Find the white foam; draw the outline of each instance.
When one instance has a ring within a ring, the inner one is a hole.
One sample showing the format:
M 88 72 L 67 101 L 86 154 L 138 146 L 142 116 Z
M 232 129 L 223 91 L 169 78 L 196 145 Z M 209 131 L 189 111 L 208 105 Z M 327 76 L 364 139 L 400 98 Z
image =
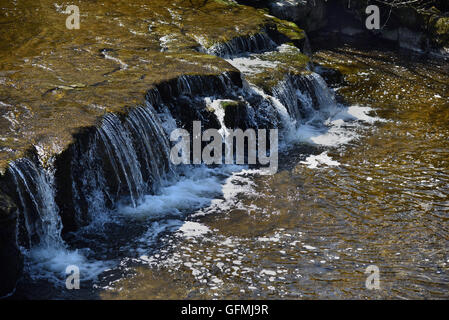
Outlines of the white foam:
M 111 266 L 111 262 L 105 261 L 89 261 L 80 250 L 70 250 L 63 248 L 41 247 L 37 247 L 27 252 L 26 257 L 31 260 L 27 267 L 30 275 L 34 279 L 47 279 L 58 285 L 64 285 L 67 276 L 66 273 L 66 268 L 71 265 L 74 265 L 78 267 L 80 271 L 80 280 L 93 280 L 97 278 L 99 274 Z
M 149 227 L 145 233 L 146 234 L 143 234 L 139 240 L 139 242 L 146 244 L 151 243 L 155 240 L 156 240 L 159 235 L 164 232 L 171 231 L 175 232 L 174 231 L 178 230 L 180 226 L 182 226 L 183 222 L 182 220 L 174 219 L 163 219 L 165 220 L 154 221 Z
M 154 217 L 163 216 L 170 214 L 180 214 L 183 210 L 194 209 L 206 205 L 210 202 L 214 192 L 218 193 L 220 190 L 220 185 L 215 178 L 211 177 L 198 181 L 187 179 L 183 179 L 171 186 L 163 188 L 161 194 L 155 195 L 148 195 L 144 196 L 142 203 L 135 208 L 129 207 L 120 208 L 120 211 L 126 214 L 141 215 L 145 215 Z
M 275 276 L 277 275 L 276 271 L 271 270 L 267 269 L 263 269 L 260 273 L 262 275 L 266 274 L 265 275 Z
M 189 238 L 192 237 L 196 237 L 201 236 L 210 232 L 212 231 L 206 226 L 200 223 L 188 221 L 187 221 L 179 228 L 179 232 L 181 232 L 184 236 Z
M 300 125 L 297 130 L 295 139 L 301 142 L 330 147 L 346 144 L 359 136 L 357 130 L 363 123 L 372 124 L 375 122 L 385 121 L 378 117 L 369 116 L 369 113 L 372 112 L 372 108 L 359 106 L 355 106 L 345 107 L 341 105 L 334 105 L 327 108 L 305 123 Z
M 225 166 L 213 169 L 203 166 L 190 169 L 185 176 L 180 176 L 178 181 L 172 185 L 162 187 L 159 193 L 155 195 L 145 195 L 137 207 L 125 206 L 121 206 L 118 211 L 123 214 L 134 216 L 163 217 L 169 215 L 176 215 L 180 216 L 187 211 L 194 211 L 211 204 L 212 199 L 216 198 L 222 194 L 223 178 L 222 174 L 227 174 L 230 169 Z
M 378 117 L 374 117 L 369 115 L 373 110 L 372 108 L 355 105 L 354 106 L 350 106 L 345 110 L 342 111 L 336 115 L 342 117 L 342 119 L 347 120 L 351 120 L 362 121 L 367 123 L 372 124 L 376 122 L 380 122 L 384 121 L 384 120 Z
M 263 60 L 253 55 L 246 57 L 240 57 L 232 59 L 227 59 L 228 62 L 244 74 L 249 75 L 257 74 L 263 72 L 267 68 L 276 68 L 278 64 L 272 61 Z
M 302 142 L 318 145 L 330 147 L 348 143 L 349 142 L 358 136 L 356 132 L 347 130 L 349 129 L 345 127 L 345 122 L 338 121 L 333 123 L 329 126 L 318 126 L 307 124 L 298 126 L 296 140 Z
M 329 166 L 338 166 L 341 164 L 337 161 L 332 160 L 332 158 L 327 155 L 327 151 L 317 155 L 312 155 L 308 157 L 307 157 L 305 161 L 301 161 L 300 163 L 307 165 L 308 168 L 315 169 L 319 167 L 320 166 L 324 166 L 322 165 Z
M 252 179 L 253 175 L 260 174 L 260 170 L 254 169 L 243 169 L 243 167 L 239 167 L 240 170 L 235 170 L 225 181 L 221 188 L 221 197 L 213 199 L 210 204 L 210 205 L 197 211 L 192 217 L 196 217 L 206 215 L 218 211 L 223 212 L 232 209 L 243 209 L 247 210 L 256 208 L 246 206 L 240 202 L 239 197 L 240 194 L 244 194 L 248 196 L 257 194 L 254 188 L 255 184 Z

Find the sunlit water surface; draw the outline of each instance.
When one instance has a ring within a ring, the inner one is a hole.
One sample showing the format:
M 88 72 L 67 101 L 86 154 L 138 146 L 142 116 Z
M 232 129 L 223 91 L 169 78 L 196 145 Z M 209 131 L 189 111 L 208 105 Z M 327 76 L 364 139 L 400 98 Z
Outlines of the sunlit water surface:
M 29 296 L 60 298 L 144 299 L 189 298 L 247 299 L 268 298 L 334 299 L 353 298 L 449 298 L 449 90 L 449 77 L 447 64 L 384 52 L 342 46 L 336 49 L 318 51 L 313 58 L 317 64 L 339 70 L 345 77 L 345 83 L 335 87 L 339 99 L 352 106 L 372 107 L 371 116 L 382 120 L 346 128 L 350 138 L 345 143 L 329 146 L 325 137 L 315 136 L 312 143 L 297 143 L 281 154 L 279 173 L 272 176 L 259 176 L 255 170 L 244 170 L 229 177 L 219 170 L 214 174 L 179 183 L 163 198 L 151 199 L 156 207 L 148 206 L 133 212 L 121 211 L 122 227 L 117 229 L 117 224 L 104 223 L 104 234 L 114 234 L 113 239 L 104 236 L 109 249 L 92 248 L 97 259 L 106 261 L 120 259 L 119 265 L 101 274 L 97 282 L 82 281 L 82 290 L 72 292 L 34 282 Z M 380 270 L 380 290 L 368 290 L 365 285 L 368 265 L 377 265 Z M 177 213 L 148 221 L 152 211 L 162 212 L 170 206 L 188 210 L 188 222 L 184 222 Z M 89 233 L 95 244 L 104 235 Z M 126 220 L 126 213 L 134 215 L 131 222 Z M 210 200 L 215 191 L 218 198 Z M 197 203 L 187 203 L 193 197 Z M 197 194 L 209 194 L 202 198 Z M 170 197 L 174 190 L 177 196 Z

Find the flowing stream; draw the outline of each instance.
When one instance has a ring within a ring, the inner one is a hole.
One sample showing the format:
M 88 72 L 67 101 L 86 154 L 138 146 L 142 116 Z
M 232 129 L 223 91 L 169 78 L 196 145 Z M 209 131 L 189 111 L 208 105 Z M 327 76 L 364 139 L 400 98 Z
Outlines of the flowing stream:
M 448 286 L 449 149 L 448 69 L 444 62 L 427 60 L 341 45 L 331 50 L 320 50 L 314 56 L 315 66 L 303 75 L 288 75 L 268 94 L 248 79 L 239 88 L 227 73 L 212 82 L 198 77 L 181 77 L 169 92 L 179 100 L 165 101 L 156 89 L 148 96 L 146 105 L 134 109 L 125 117 L 113 114 L 106 115 L 96 131 L 81 144 L 71 145 L 69 197 L 58 195 L 55 185 L 54 163 L 37 154 L 37 161 L 17 160 L 9 169 L 21 201 L 19 241 L 25 256 L 25 275 L 18 286 L 17 295 L 32 298 L 334 298 L 447 298 Z M 244 101 L 250 125 L 281 128 L 281 151 L 278 172 L 271 176 L 261 175 L 257 168 L 233 165 L 213 167 L 197 166 L 173 166 L 169 160 L 169 133 L 176 125 L 178 106 L 206 105 L 214 111 L 224 133 L 224 117 L 218 103 L 230 100 Z M 224 57 L 247 78 L 270 65 L 258 59 L 261 52 L 282 52 L 286 47 L 277 47 L 263 35 L 211 49 L 209 53 Z M 68 291 L 65 287 L 65 268 L 69 265 L 79 266 L 81 273 L 81 290 Z M 365 288 L 365 271 L 368 265 L 377 265 L 381 273 L 381 290 L 370 291 Z M 73 201 L 73 217 L 59 216 L 62 196 Z M 338 70 L 345 78 L 330 87 L 329 69 Z M 61 236 L 62 224 L 76 226 L 73 231 Z
M 223 188 L 224 198 L 216 200 L 208 207 L 195 212 L 189 223 L 174 233 L 165 235 L 161 249 L 139 257 L 133 276 L 120 280 L 100 293 L 100 297 L 136 299 L 147 298 L 322 298 L 326 299 L 359 298 L 447 298 L 449 278 L 448 236 L 449 198 L 449 148 L 448 68 L 443 62 L 396 54 L 388 50 L 358 49 L 343 45 L 335 49 L 318 51 L 313 59 L 321 65 L 321 70 L 332 67 L 345 74 L 346 83 L 335 88 L 339 98 L 352 105 L 343 112 L 365 121 L 343 122 L 338 115 L 327 120 L 327 130 L 314 128 L 309 124 L 299 125 L 298 143 L 292 144 L 280 158 L 281 168 L 276 175 L 262 177 L 251 171 L 240 172 L 229 178 Z M 380 271 L 380 290 L 367 290 L 365 269 L 370 265 L 377 265 Z M 372 108 L 369 117 L 365 112 L 367 107 Z

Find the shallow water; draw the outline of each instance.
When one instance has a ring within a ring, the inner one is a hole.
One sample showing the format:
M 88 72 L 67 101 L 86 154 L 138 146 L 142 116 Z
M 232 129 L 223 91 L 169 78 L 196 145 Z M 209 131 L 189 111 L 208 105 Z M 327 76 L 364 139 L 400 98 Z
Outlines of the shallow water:
M 75 238 L 79 248 L 107 241 L 107 247 L 93 247 L 91 257 L 95 261 L 115 261 L 115 266 L 101 274 L 96 282 L 82 281 L 82 290 L 71 292 L 52 286 L 41 280 L 27 283 L 27 297 L 127 299 L 197 298 L 281 298 L 324 299 L 363 298 L 449 298 L 449 144 L 449 73 L 445 62 L 400 55 L 389 51 L 358 49 L 343 45 L 335 49 L 317 51 L 313 60 L 322 66 L 340 70 L 345 77 L 345 84 L 335 87 L 339 100 L 352 107 L 345 111 L 366 121 L 340 122 L 334 118 L 328 131 L 315 131 L 303 126 L 299 128 L 298 138 L 281 154 L 279 173 L 272 176 L 259 176 L 256 171 L 231 168 L 205 173 L 202 169 L 178 183 L 159 198 L 153 198 L 134 211 L 124 208 L 101 223 L 104 233 Z M 380 290 L 367 290 L 365 269 L 370 265 L 377 265 L 380 271 Z M 161 201 L 159 211 L 168 203 L 180 209 L 161 218 L 152 216 L 154 200 Z M 181 206 L 180 199 L 191 199 L 191 203 Z M 204 183 L 214 186 L 208 190 L 200 189 Z M 371 106 L 370 117 L 362 112 Z M 169 197 L 175 193 L 186 197 Z
M 399 56 L 393 53 L 357 50 L 344 46 L 338 49 L 317 52 L 314 59 L 322 65 L 337 68 L 346 75 L 347 85 L 336 90 L 347 103 L 373 107 L 376 115 L 386 121 L 358 127 L 358 138 L 334 148 L 297 144 L 281 158 L 282 168 L 275 176 L 247 176 L 246 183 L 253 191 L 240 193 L 220 209 L 216 208 L 208 215 L 192 219 L 206 227 L 208 232 L 194 236 L 166 235 L 164 242 L 173 241 L 156 255 L 144 256 L 142 266 L 136 267 L 134 277 L 116 282 L 111 289 L 100 292 L 100 298 L 150 299 L 155 298 L 371 298 L 449 298 L 449 226 L 449 98 L 448 94 L 449 76 L 446 64 L 427 60 L 420 63 L 416 57 Z M 367 265 L 377 265 L 380 270 L 380 290 L 367 290 L 365 286 Z M 315 162 L 305 159 L 309 154 L 320 155 Z

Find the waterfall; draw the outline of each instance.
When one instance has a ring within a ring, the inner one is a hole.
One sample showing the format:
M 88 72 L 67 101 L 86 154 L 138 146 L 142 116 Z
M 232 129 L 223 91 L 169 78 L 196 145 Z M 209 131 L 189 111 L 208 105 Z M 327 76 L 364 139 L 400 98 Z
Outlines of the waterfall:
M 322 120 L 330 116 L 337 108 L 337 103 L 333 93 L 324 80 L 319 74 L 312 72 L 308 74 L 293 76 L 289 75 L 282 81 L 272 88 L 273 96 L 277 98 L 286 108 L 293 119 L 303 123 L 313 119 L 319 118 Z
M 26 258 L 24 268 L 32 279 L 40 279 L 51 280 L 57 286 L 63 286 L 66 268 L 69 265 L 75 265 L 80 267 L 86 280 L 96 276 L 105 269 L 102 264 L 88 261 L 80 252 L 69 250 L 61 236 L 62 222 L 55 199 L 55 193 L 54 172 L 53 168 L 44 168 L 25 158 L 11 162 L 8 170 L 16 187 L 18 201 L 19 213 L 16 235 L 18 246 Z
M 97 214 L 108 211 L 108 204 L 113 203 L 118 194 L 112 195 L 107 181 L 119 179 L 118 173 L 113 173 L 107 178 L 103 169 L 104 163 L 100 156 L 100 142 L 98 138 L 98 133 L 91 137 L 84 143 L 78 143 L 72 146 L 73 157 L 70 162 L 71 192 L 73 210 L 71 219 L 71 223 L 76 227 L 88 224 L 94 218 L 93 214 Z
M 156 193 L 162 181 L 175 172 L 169 161 L 170 145 L 158 115 L 149 101 L 145 106 L 133 108 L 125 115 L 108 114 L 104 116 L 100 125 L 79 134 L 75 142 L 58 157 L 49 159 L 44 163 L 40 157 L 45 157 L 44 152 L 36 152 L 40 155 L 20 159 L 10 163 L 8 174 L 15 188 L 10 193 L 16 201 L 19 211 L 16 233 L 17 241 L 27 261 L 25 267 L 32 278 L 52 279 L 58 285 L 62 284 L 61 280 L 67 266 L 73 264 L 83 269 L 87 280 L 95 277 L 111 263 L 92 260 L 88 249 L 72 250 L 64 241 L 61 234 L 63 226 L 66 231 L 76 231 L 81 227 L 91 224 L 95 229 L 106 221 L 110 221 L 108 217 L 119 202 L 135 209 L 146 195 Z
M 286 141 L 290 141 L 295 134 L 296 122 L 296 118 L 292 117 L 288 110 L 285 103 L 282 103 L 276 95 L 271 96 L 263 92 L 263 90 L 256 87 L 248 84 L 247 90 L 248 94 L 257 96 L 261 97 L 263 103 L 261 103 L 264 108 L 258 108 L 258 118 L 262 117 L 267 118 L 270 114 L 271 118 L 266 120 L 270 120 L 269 125 L 274 128 L 278 128 L 282 129 L 282 133 Z
M 234 38 L 229 41 L 215 44 L 209 48 L 201 50 L 206 53 L 217 56 L 227 58 L 232 56 L 236 56 L 240 54 L 246 54 L 250 52 L 254 53 L 259 52 L 271 50 L 277 47 L 276 43 L 264 32 L 244 37 L 238 37 Z
M 64 243 L 61 237 L 62 224 L 58 208 L 55 201 L 55 192 L 53 184 L 53 175 L 26 158 L 23 158 L 10 163 L 9 170 L 12 175 L 16 188 L 18 197 L 20 202 L 21 216 L 19 217 L 24 223 L 25 229 L 23 234 L 19 235 L 19 239 L 23 239 L 23 245 L 29 248 L 37 246 L 46 247 L 64 247 Z
M 167 173 L 174 171 L 169 160 L 170 154 L 170 145 L 161 123 L 155 112 L 154 108 L 148 103 L 146 107 L 137 107 L 130 112 L 126 120 L 127 125 L 134 139 L 137 153 L 142 172 L 143 177 L 148 189 L 155 191 L 160 186 L 160 182 L 164 179 Z
M 95 135 L 86 141 L 86 145 L 78 144 L 73 147 L 73 158 L 71 162 L 72 194 L 76 218 L 74 223 L 78 226 L 88 224 L 94 217 L 92 215 L 106 212 L 114 207 L 117 202 L 126 198 L 131 206 L 136 207 L 143 195 L 156 192 L 162 182 L 173 170 L 169 160 L 170 148 L 168 139 L 158 115 L 148 101 L 145 106 L 136 107 L 129 111 L 128 115 L 122 121 L 117 115 L 109 114 L 104 117 L 101 125 L 96 131 Z
M 98 138 L 102 143 L 107 155 L 107 159 L 112 167 L 118 183 L 117 193 L 129 194 L 131 204 L 135 207 L 145 190 L 139 162 L 138 162 L 129 131 L 125 129 L 120 120 L 115 114 L 109 114 L 104 117 L 101 126 L 98 131 Z
M 293 81 L 292 76 L 287 76 L 285 79 L 272 88 L 273 96 L 277 98 L 282 105 L 286 108 L 289 114 L 292 118 L 296 120 L 300 120 L 303 116 L 301 112 L 301 106 L 298 100 L 297 93 L 298 89 Z
M 58 270 L 69 258 L 86 264 L 83 256 L 67 250 L 60 233 L 64 224 L 64 237 L 68 231 L 75 231 L 108 214 L 115 209 L 133 213 L 151 214 L 153 218 L 159 214 L 183 214 L 194 208 L 210 204 L 211 198 L 220 194 L 221 189 L 220 178 L 210 176 L 210 171 L 200 168 L 189 176 L 183 172 L 176 187 L 170 189 L 164 181 L 177 174 L 170 161 L 170 144 L 168 136 L 175 127 L 189 128 L 194 120 L 201 120 L 205 129 L 222 127 L 222 134 L 226 134 L 225 112 L 219 102 L 226 101 L 239 101 L 246 117 L 243 126 L 258 128 L 282 128 L 284 133 L 282 139 L 287 142 L 296 134 L 298 125 L 331 108 L 335 103 L 335 98 L 321 77 L 314 73 L 299 75 L 288 75 L 268 92 L 247 83 L 238 70 L 219 75 L 183 76 L 156 85 L 147 92 L 145 105 L 129 109 L 123 114 L 106 114 L 98 125 L 77 134 L 72 144 L 58 156 L 54 164 L 45 169 L 36 161 L 22 159 L 11 162 L 9 170 L 13 178 L 20 211 L 18 226 L 19 237 L 26 248 L 34 249 L 41 264 L 48 270 Z M 216 45 L 208 49 L 208 53 L 228 57 L 245 53 L 266 51 L 276 48 L 276 44 L 263 32 L 252 36 L 235 38 L 228 43 Z M 60 255 L 55 261 L 50 254 Z M 57 249 L 48 252 L 42 248 Z M 63 262 L 53 263 L 60 258 Z
M 274 86 L 267 92 L 243 80 L 242 92 L 244 97 L 255 112 L 254 118 L 259 127 L 276 127 L 280 125 L 285 129 L 284 135 L 292 137 L 295 128 L 302 123 L 314 121 L 321 124 L 333 113 L 337 112 L 338 107 L 333 92 L 328 87 L 323 78 L 315 72 L 305 71 L 302 75 L 286 73 L 285 78 Z M 244 55 L 240 59 L 248 60 L 248 65 L 252 65 L 252 70 L 239 70 L 242 74 L 255 72 L 255 65 L 250 58 L 254 53 L 278 50 L 276 43 L 264 32 L 248 37 L 237 37 L 226 43 L 217 44 L 204 51 L 210 54 L 227 58 L 232 65 L 239 69 L 239 63 L 233 64 L 231 59 Z M 260 64 L 261 72 L 264 72 L 264 64 Z
M 148 91 L 146 95 L 146 99 L 159 113 L 159 108 L 165 104 L 169 104 L 175 102 L 177 98 L 184 97 L 186 96 L 192 98 L 196 96 L 206 96 L 220 94 L 225 94 L 234 89 L 241 86 L 241 82 L 240 73 L 232 71 L 234 72 L 227 72 L 217 75 L 208 75 L 204 76 L 196 75 L 184 75 L 179 77 L 157 85 L 156 87 Z
M 334 94 L 328 86 L 324 80 L 318 73 L 313 72 L 300 79 L 305 84 L 307 91 L 312 93 L 316 98 L 317 104 L 321 111 L 328 108 L 337 105 Z

